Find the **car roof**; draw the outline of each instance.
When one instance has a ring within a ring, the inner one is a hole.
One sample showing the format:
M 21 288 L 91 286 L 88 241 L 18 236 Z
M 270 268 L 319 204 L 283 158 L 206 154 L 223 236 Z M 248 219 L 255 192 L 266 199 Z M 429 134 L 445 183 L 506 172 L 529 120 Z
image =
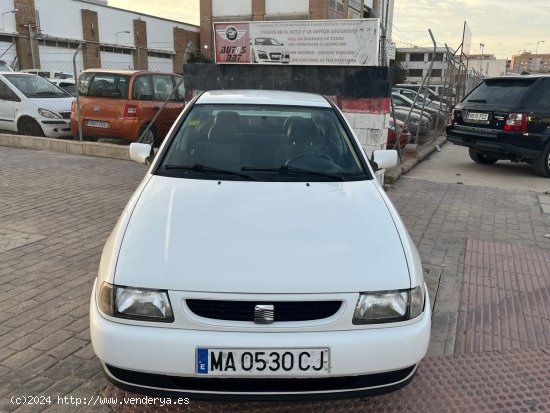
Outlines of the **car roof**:
M 309 93 L 284 91 L 262 90 L 212 90 L 203 93 L 196 102 L 196 104 L 247 104 L 270 105 L 283 105 L 313 107 L 332 107 L 327 99 L 321 95 Z
M 550 74 L 531 74 L 527 75 L 523 75 L 501 76 L 488 77 L 483 79 L 484 81 L 487 80 L 492 80 L 496 79 L 501 80 L 507 79 L 505 80 L 530 79 L 546 78 L 550 77 Z
M 1 75 L 11 75 L 28 76 L 41 77 L 34 73 L 22 72 L 1 72 Z
M 142 73 L 168 74 L 177 76 L 181 76 L 176 74 L 168 72 L 162 72 L 143 70 L 120 70 L 100 69 L 88 69 L 83 71 L 79 74 L 90 73 L 107 73 L 125 75 L 131 75 L 135 74 Z

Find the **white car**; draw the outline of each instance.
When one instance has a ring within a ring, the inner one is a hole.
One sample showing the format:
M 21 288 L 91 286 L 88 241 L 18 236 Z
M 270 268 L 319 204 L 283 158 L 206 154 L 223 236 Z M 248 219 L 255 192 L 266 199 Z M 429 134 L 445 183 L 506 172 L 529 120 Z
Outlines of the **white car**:
M 67 137 L 72 136 L 70 125 L 71 104 L 74 98 L 68 93 L 39 76 L 25 73 L 6 73 L 0 73 L 0 130 L 13 131 L 23 135 L 55 137 Z
M 191 102 L 173 126 L 106 243 L 91 298 L 90 325 L 92 344 L 108 379 L 121 388 L 142 393 L 199 399 L 251 399 L 270 400 L 351 397 L 392 391 L 410 382 L 427 350 L 431 325 L 431 309 L 419 255 L 399 216 L 377 179 L 374 169 L 395 166 L 396 151 L 374 151 L 373 162 L 369 161 L 344 116 L 329 99 L 316 95 L 289 91 L 206 91 Z M 137 162 L 150 163 L 151 146 L 132 142 L 129 153 Z

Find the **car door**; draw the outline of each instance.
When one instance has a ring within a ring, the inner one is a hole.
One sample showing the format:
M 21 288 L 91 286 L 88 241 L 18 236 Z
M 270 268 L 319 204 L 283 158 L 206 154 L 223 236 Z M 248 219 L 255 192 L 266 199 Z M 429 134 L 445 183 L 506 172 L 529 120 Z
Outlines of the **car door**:
M 530 133 L 543 134 L 549 142 L 550 140 L 550 78 L 546 78 L 541 80 L 536 86 L 534 93 L 529 97 L 525 105 L 528 113 L 528 129 Z
M 180 78 L 176 79 L 172 76 L 167 74 L 152 74 L 152 80 L 155 105 L 159 108 L 167 101 L 155 124 L 157 131 L 157 136 L 163 138 L 183 109 L 183 99 L 180 99 L 178 91 L 173 91 Z
M 7 84 L 3 79 L 0 79 L 0 129 L 2 130 L 17 131 L 17 125 L 16 121 L 17 113 L 21 104 L 21 99 L 17 95 Z

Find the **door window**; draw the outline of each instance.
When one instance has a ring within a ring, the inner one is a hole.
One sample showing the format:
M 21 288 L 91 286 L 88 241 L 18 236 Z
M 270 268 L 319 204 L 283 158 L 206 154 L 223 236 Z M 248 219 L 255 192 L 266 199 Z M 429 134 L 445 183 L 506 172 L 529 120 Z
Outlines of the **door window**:
M 138 76 L 135 80 L 133 84 L 133 99 L 137 100 L 148 101 L 153 100 L 153 94 L 151 84 L 151 80 L 149 75 L 141 75 L 143 76 Z
M 159 101 L 164 101 L 170 98 L 171 101 L 175 101 L 176 99 L 175 93 L 172 95 L 173 85 L 171 76 L 167 75 L 153 75 L 154 100 Z
M 20 100 L 14 92 L 1 80 L 0 81 L 0 99 L 2 100 L 15 101 L 20 101 Z

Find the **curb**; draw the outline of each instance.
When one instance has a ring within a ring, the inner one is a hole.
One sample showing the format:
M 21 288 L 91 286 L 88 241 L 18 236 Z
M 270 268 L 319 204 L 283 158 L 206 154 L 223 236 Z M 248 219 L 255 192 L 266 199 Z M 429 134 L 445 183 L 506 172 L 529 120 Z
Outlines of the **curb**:
M 396 181 L 403 175 L 407 173 L 412 169 L 420 162 L 422 161 L 435 151 L 441 146 L 447 142 L 446 136 L 440 136 L 435 139 L 435 141 L 426 143 L 421 146 L 413 153 L 405 157 L 404 161 L 400 164 L 393 168 L 386 170 L 384 180 L 384 184 L 392 184 Z
M 77 155 L 82 155 L 111 158 L 125 160 L 130 160 L 128 145 L 119 145 L 107 143 L 87 142 L 76 141 L 42 137 L 37 137 L 7 134 L 0 134 L 0 146 L 4 146 L 40 150 L 47 150 L 51 151 Z

